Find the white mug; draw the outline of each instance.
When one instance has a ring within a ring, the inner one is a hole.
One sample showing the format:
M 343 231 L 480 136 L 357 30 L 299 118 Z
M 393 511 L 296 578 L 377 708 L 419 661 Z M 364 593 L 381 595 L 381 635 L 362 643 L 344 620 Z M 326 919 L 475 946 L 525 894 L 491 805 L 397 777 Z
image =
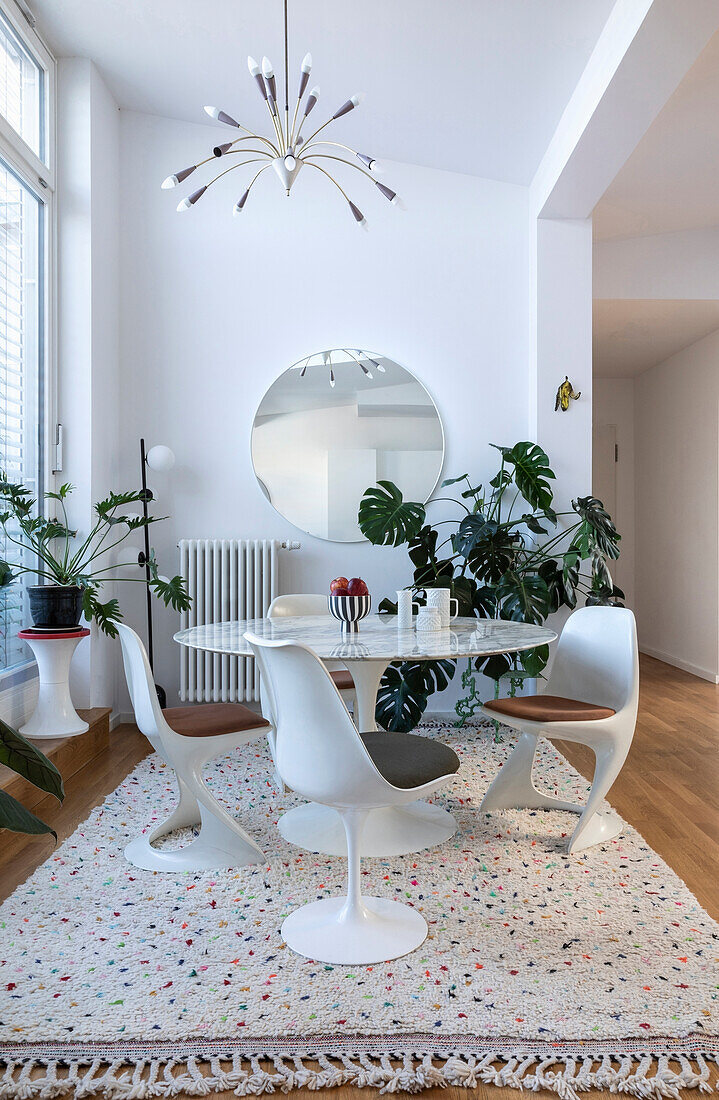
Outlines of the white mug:
M 442 628 L 442 624 L 440 612 L 437 608 L 429 607 L 421 607 L 418 612 L 417 619 L 417 631 L 440 631 Z
M 450 597 L 448 588 L 429 588 L 424 589 L 426 598 L 427 607 L 436 609 L 440 612 L 441 624 L 442 629 L 448 629 L 451 621 L 457 617 L 459 608 L 457 599 Z M 451 613 L 451 604 L 454 603 L 456 609 L 453 615 Z
M 402 630 L 411 629 L 412 625 L 413 609 L 419 605 L 413 602 L 411 590 L 407 589 L 397 590 L 397 613 L 398 617 L 397 624 L 398 629 Z

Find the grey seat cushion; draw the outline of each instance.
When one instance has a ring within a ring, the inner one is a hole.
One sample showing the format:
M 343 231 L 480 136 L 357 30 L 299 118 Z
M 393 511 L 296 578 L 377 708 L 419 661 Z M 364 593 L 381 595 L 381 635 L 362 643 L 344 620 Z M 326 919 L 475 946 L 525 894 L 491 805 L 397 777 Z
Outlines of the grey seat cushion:
M 418 787 L 442 776 L 455 773 L 461 765 L 458 756 L 451 748 L 433 739 L 406 733 L 389 733 L 380 730 L 359 735 L 378 770 L 387 781 L 397 788 L 408 789 Z

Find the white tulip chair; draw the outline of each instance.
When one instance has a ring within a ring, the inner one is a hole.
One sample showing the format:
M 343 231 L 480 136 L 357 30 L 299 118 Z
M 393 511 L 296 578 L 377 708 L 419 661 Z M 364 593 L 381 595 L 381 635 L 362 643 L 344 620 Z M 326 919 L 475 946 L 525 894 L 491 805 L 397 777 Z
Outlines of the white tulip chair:
M 133 865 L 147 870 L 176 872 L 232 868 L 264 861 L 264 855 L 257 843 L 215 799 L 203 780 L 202 767 L 212 759 L 264 737 L 270 728 L 267 720 L 240 704 L 205 704 L 161 710 L 144 646 L 136 633 L 125 624 L 118 624 L 125 673 L 137 725 L 177 778 L 180 801 L 171 815 L 148 833 L 134 839 L 125 847 L 125 856 Z M 154 842 L 173 830 L 200 824 L 199 836 L 180 849 L 156 848 Z
M 520 731 L 518 743 L 487 791 L 480 808 L 485 811 L 518 808 L 563 810 L 581 814 L 566 850 L 571 854 L 612 839 L 621 832 L 622 822 L 613 814 L 600 811 L 600 806 L 620 772 L 632 743 L 637 717 L 639 685 L 638 649 L 635 620 L 630 609 L 593 606 L 573 611 L 563 629 L 545 691 L 539 695 L 494 700 L 484 705 L 485 715 Z M 589 796 L 583 806 L 553 798 L 536 790 L 532 781 L 532 767 L 539 736 L 575 742 L 589 746 L 596 756 L 595 772 Z
M 308 646 L 286 641 L 269 641 L 248 633 L 244 636 L 249 642 L 271 696 L 275 720 L 277 768 L 285 783 L 300 796 L 333 808 L 340 814 L 346 833 L 348 872 L 346 896 L 313 901 L 290 913 L 282 925 L 282 935 L 291 949 L 306 957 L 331 964 L 369 964 L 399 957 L 417 948 L 427 936 L 427 924 L 415 909 L 391 899 L 362 896 L 360 872 L 360 838 L 369 809 L 404 804 L 429 795 L 450 779 L 460 764 L 452 749 L 428 738 L 407 734 L 376 732 L 360 735 L 326 667 Z

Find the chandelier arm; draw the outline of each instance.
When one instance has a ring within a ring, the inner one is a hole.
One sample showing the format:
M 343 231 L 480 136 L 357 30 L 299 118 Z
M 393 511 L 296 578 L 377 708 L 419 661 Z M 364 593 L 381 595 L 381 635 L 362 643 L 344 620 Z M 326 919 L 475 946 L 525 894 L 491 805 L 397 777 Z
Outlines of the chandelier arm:
M 261 174 L 272 165 L 268 164 L 263 166 L 260 170 L 258 170 L 248 186 L 247 190 L 248 194 L 254 184 Z
M 298 95 L 293 117 L 290 133 L 290 148 L 294 149 L 296 140 L 299 136 L 299 129 L 296 136 L 295 133 L 295 128 L 302 97 Z
M 260 161 L 262 157 L 255 157 L 255 158 L 235 164 L 221 172 L 208 182 L 205 188 L 208 188 L 225 175 L 233 171 L 242 166 Z M 269 162 L 263 169 L 270 166 Z M 269 156 L 263 153 L 262 156 Z
M 359 156 L 358 152 L 354 149 L 339 142 L 322 139 L 316 142 L 312 142 L 312 144 L 304 143 L 303 149 L 303 153 L 309 148 L 313 148 L 319 146 L 332 146 L 341 148 L 351 153 L 355 157 Z
M 341 193 L 348 204 L 351 202 L 347 194 L 341 186 L 330 173 L 320 166 L 308 161 L 308 166 L 313 167 L 327 177 Z
M 312 153 L 305 159 L 303 150 L 303 155 L 301 159 L 309 164 L 314 158 L 331 159 L 354 169 L 358 171 L 371 181 L 376 184 L 376 178 L 359 166 L 340 157 L 329 154 Z
M 329 119 L 317 129 L 309 136 L 304 143 L 306 145 L 310 142 L 325 128 L 335 121 L 334 117 Z M 301 131 L 301 125 L 300 128 Z M 299 137 L 299 131 L 298 134 Z
M 249 140 L 253 138 L 264 143 L 271 149 L 274 156 L 280 156 L 279 151 L 275 145 L 268 139 L 258 134 L 248 131 L 247 132 L 248 136 L 236 139 L 232 142 L 233 146 L 239 142 Z
M 277 118 L 270 105 L 269 99 L 265 100 L 278 141 L 279 151 L 278 155 L 281 156 L 285 153 L 285 147 L 282 132 Z
M 284 67 L 285 89 L 285 120 L 286 142 L 286 148 L 289 148 L 290 139 L 289 120 L 288 65 L 288 0 L 284 0 Z

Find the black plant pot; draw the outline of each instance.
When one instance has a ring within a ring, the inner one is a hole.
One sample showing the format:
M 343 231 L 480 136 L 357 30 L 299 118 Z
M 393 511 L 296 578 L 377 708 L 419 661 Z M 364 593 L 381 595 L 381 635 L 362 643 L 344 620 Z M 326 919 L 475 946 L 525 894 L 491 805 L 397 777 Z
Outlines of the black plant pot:
M 80 586 L 41 585 L 27 586 L 30 610 L 34 626 L 42 628 L 76 627 L 79 623 L 82 612 L 82 600 L 83 590 Z

